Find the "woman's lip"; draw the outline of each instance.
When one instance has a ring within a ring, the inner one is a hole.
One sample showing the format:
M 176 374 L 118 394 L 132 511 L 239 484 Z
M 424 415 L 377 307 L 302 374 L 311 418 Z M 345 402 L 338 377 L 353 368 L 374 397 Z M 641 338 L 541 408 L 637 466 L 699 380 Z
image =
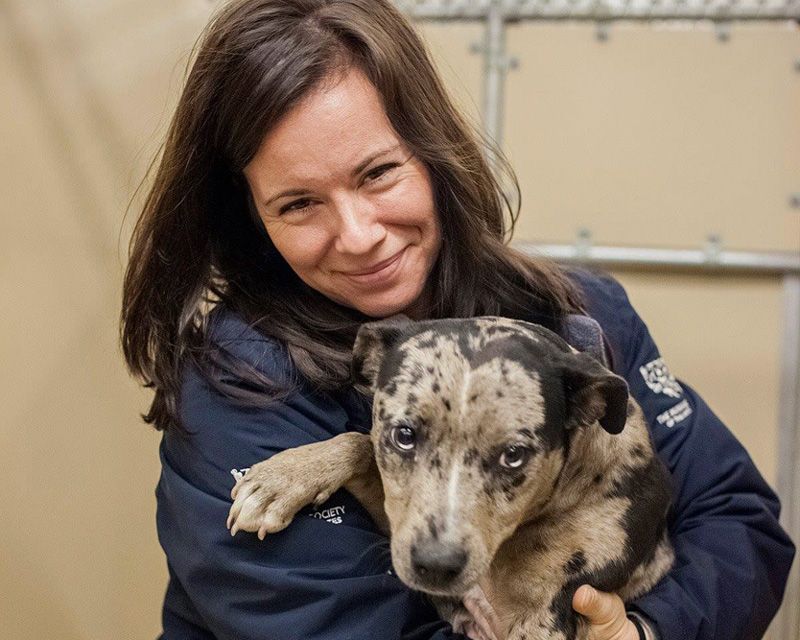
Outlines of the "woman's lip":
M 363 271 L 355 273 L 340 272 L 345 276 L 354 284 L 361 287 L 380 287 L 393 280 L 398 272 L 403 268 L 404 260 L 408 246 L 391 258 L 375 265 L 367 272 Z
M 351 276 L 364 276 L 373 274 L 382 270 L 391 264 L 400 257 L 405 249 L 398 252 L 391 257 L 370 267 L 367 269 L 361 271 L 349 272 L 342 272 L 346 275 Z

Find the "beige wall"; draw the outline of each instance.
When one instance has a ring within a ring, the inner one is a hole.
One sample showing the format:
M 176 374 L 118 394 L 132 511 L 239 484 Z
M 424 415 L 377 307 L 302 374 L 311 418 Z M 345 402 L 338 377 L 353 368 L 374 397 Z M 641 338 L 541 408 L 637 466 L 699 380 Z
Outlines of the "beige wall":
M 212 4 L 190 0 L 120 0 L 88 1 L 4 0 L 0 2 L 0 203 L 0 293 L 8 310 L 0 316 L 0 382 L 4 416 L 0 433 L 0 498 L 5 514 L 0 530 L 0 612 L 4 637 L 88 639 L 153 637 L 157 632 L 166 571 L 155 534 L 153 489 L 158 478 L 157 435 L 138 421 L 148 399 L 126 376 L 115 339 L 120 282 L 131 218 L 124 219 L 125 206 L 159 140 L 178 89 L 189 49 L 210 12 Z M 600 243 L 697 247 L 708 232 L 720 232 L 730 247 L 764 250 L 800 248 L 800 213 L 787 205 L 789 193 L 800 190 L 800 76 L 793 66 L 800 55 L 800 34 L 781 26 L 736 26 L 729 42 L 720 44 L 709 30 L 615 26 L 607 43 L 596 41 L 591 26 L 515 26 L 509 33 L 509 48 L 523 63 L 509 78 L 506 147 L 523 185 L 524 207 L 518 238 L 570 242 L 578 226 L 590 227 Z M 699 388 L 747 445 L 766 477 L 775 480 L 775 431 L 781 295 L 778 284 L 757 280 L 625 275 L 623 280 L 675 373 Z M 480 60 L 467 46 L 481 37 L 477 26 L 435 25 L 424 30 L 455 93 L 473 114 L 480 99 Z

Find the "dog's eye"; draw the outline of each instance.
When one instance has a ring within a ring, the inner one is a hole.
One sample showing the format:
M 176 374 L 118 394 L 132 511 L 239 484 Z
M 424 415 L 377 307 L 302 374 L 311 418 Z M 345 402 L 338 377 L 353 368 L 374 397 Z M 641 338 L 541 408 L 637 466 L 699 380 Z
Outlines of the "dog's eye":
M 506 447 L 500 458 L 500 465 L 509 469 L 517 469 L 523 466 L 527 460 L 530 451 L 525 446 L 518 444 L 513 444 Z
M 401 426 L 397 426 L 392 429 L 391 436 L 392 443 L 399 449 L 402 451 L 409 451 L 415 448 L 416 442 L 416 433 L 414 429 L 406 424 Z

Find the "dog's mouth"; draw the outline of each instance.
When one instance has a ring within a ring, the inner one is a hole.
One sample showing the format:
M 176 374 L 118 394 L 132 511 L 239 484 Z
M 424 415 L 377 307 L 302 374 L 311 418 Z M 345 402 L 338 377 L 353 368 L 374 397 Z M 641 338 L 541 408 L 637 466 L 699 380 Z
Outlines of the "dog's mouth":
M 414 590 L 423 592 L 432 595 L 460 598 L 475 584 L 475 580 L 467 581 L 460 577 L 454 578 L 450 578 L 440 575 L 433 575 L 429 573 L 421 574 L 415 572 L 409 576 L 402 576 L 398 569 L 398 574 L 402 581 Z

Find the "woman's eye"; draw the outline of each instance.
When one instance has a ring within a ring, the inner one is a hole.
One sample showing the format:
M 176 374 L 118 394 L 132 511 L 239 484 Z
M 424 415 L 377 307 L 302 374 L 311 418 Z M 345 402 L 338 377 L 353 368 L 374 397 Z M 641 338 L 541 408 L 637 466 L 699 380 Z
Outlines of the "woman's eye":
M 517 469 L 523 466 L 527 460 L 529 455 L 529 449 L 523 445 L 519 444 L 513 444 L 506 447 L 500 457 L 500 465 L 505 468 L 510 469 Z
M 408 425 L 394 426 L 391 432 L 391 440 L 393 445 L 401 451 L 406 452 L 413 450 L 416 445 L 416 431 Z
M 369 180 L 373 182 L 381 178 L 387 174 L 391 170 L 397 167 L 397 164 L 392 163 L 379 166 L 368 173 L 365 177 Z
M 280 208 L 280 213 L 282 214 L 290 212 L 302 211 L 310 207 L 311 201 L 307 199 L 303 199 L 292 202 Z

